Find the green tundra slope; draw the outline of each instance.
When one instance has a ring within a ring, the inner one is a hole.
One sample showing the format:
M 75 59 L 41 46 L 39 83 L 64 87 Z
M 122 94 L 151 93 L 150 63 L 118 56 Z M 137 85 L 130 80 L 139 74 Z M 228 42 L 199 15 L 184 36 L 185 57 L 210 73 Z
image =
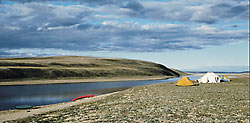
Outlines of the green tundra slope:
M 59 56 L 55 57 L 35 57 L 13 58 L 0 58 L 0 81 L 8 81 L 27 80 L 56 79 L 79 79 L 104 77 L 106 78 L 119 77 L 150 76 L 180 76 L 180 72 L 176 71 L 177 70 L 172 70 L 160 64 L 145 61 L 124 59 L 110 58 L 83 57 L 81 56 Z

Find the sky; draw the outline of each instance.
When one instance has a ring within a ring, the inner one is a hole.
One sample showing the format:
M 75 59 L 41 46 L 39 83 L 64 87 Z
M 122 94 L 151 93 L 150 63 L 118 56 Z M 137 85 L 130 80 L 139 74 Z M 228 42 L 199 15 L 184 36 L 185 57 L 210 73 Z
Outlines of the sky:
M 248 0 L 0 0 L 0 57 L 22 57 L 53 56 L 70 55 L 99 57 L 120 58 L 136 59 L 150 61 L 162 64 L 168 67 L 183 70 L 200 70 L 204 71 L 208 70 L 219 71 L 242 71 L 249 70 L 249 4 Z

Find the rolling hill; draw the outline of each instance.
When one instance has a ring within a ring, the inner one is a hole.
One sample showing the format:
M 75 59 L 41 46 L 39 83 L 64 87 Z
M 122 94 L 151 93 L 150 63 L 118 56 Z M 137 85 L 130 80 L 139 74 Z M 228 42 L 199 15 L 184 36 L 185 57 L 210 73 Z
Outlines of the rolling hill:
M 167 76 L 174 77 L 179 76 L 184 73 L 180 71 L 170 69 L 160 64 L 156 64 L 156 63 L 138 60 L 134 60 L 113 58 L 99 58 L 93 57 L 71 56 L 57 56 L 55 57 L 29 57 L 7 58 L 0 58 L 0 81 L 15 81 L 36 80 L 40 80 L 71 79 L 85 79 L 102 77 L 107 78 L 117 77 L 148 76 Z

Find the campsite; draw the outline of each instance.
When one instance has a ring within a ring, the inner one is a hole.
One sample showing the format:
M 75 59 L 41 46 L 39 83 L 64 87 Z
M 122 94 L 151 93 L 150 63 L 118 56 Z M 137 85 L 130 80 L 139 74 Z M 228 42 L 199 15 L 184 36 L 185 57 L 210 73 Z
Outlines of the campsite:
M 208 72 L 202 76 L 200 76 L 202 77 L 198 79 L 193 81 L 191 80 L 186 76 L 183 77 L 177 81 L 176 86 L 197 86 L 200 84 L 194 84 L 197 83 L 215 83 L 226 82 L 230 81 L 229 77 L 227 75 L 221 74 L 223 75 L 218 75 L 212 72 Z
M 144 122 L 148 121 L 157 122 L 165 122 L 176 121 L 188 122 L 191 118 L 193 122 L 207 122 L 211 121 L 220 122 L 249 122 L 248 115 L 249 106 L 248 108 L 249 98 L 248 94 L 249 80 L 249 74 L 234 74 L 234 76 L 230 75 L 232 81 L 215 83 L 199 83 L 199 86 L 194 86 L 194 81 L 204 76 L 199 76 L 190 80 L 188 77 L 180 77 L 172 82 L 162 83 L 150 85 L 138 86 L 105 95 L 98 96 L 73 102 L 63 103 L 45 106 L 40 106 L 40 108 L 32 109 L 20 110 L 0 111 L 0 121 L 7 117 L 12 120 L 7 122 L 112 122 L 116 121 L 123 122 Z M 190 83 L 183 86 L 176 86 L 178 82 L 184 83 L 187 81 Z M 17 117 L 23 117 L 20 119 Z
M 180 122 L 178 121 L 187 122 L 207 122 L 211 121 L 218 122 L 249 122 L 248 115 L 249 117 L 249 95 L 248 91 L 249 83 L 249 77 L 242 77 L 238 78 L 231 78 L 231 81 L 222 83 L 212 84 L 203 83 L 198 86 L 194 86 L 182 87 L 176 86 L 176 82 L 165 83 L 143 86 L 139 86 L 115 93 L 100 100 L 92 101 L 90 99 L 76 105 L 41 114 L 35 114 L 29 117 L 11 121 L 9 122 L 118 122 L 116 121 L 123 122 L 168 122 L 172 121 Z M 38 111 L 38 109 L 32 109 L 31 111 Z

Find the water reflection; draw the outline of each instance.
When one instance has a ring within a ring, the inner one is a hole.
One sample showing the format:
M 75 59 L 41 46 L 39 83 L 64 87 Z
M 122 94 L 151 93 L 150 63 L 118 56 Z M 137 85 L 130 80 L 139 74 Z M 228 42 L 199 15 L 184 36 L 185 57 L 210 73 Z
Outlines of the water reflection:
M 85 95 L 93 95 L 91 94 L 98 95 L 108 93 L 121 90 L 124 90 L 130 87 L 137 86 L 153 84 L 167 82 L 173 82 L 178 80 L 181 78 L 171 78 L 173 79 L 161 80 L 139 81 L 131 81 L 109 82 L 99 82 L 83 83 L 65 84 L 61 84 L 39 85 L 35 85 L 13 86 L 0 86 L 0 110 L 4 110 L 11 109 L 15 108 L 15 106 L 20 105 L 30 105 L 34 106 L 52 104 L 71 101 L 74 98 Z M 189 76 L 190 79 L 193 80 L 197 79 L 201 76 Z

